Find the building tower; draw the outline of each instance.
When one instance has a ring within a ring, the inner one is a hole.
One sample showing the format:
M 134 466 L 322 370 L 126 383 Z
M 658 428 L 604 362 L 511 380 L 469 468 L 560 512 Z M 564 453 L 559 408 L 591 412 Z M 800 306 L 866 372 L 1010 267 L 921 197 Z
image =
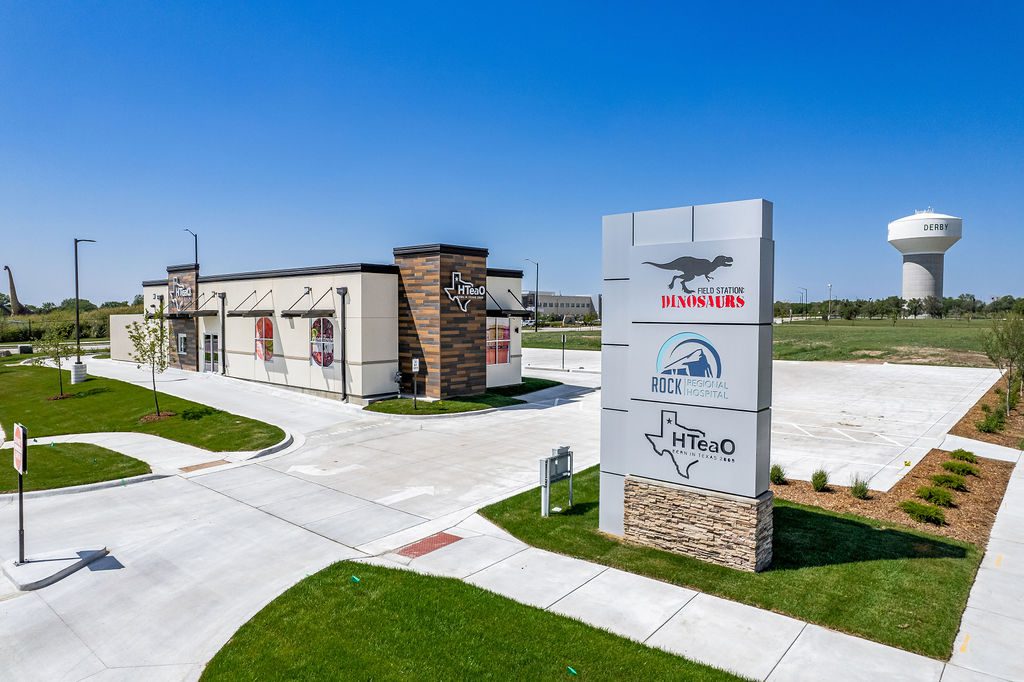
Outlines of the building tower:
M 902 296 L 904 300 L 918 299 L 923 300 L 931 296 L 941 299 L 943 295 L 944 253 L 962 237 L 962 218 L 936 213 L 930 208 L 923 211 L 915 211 L 914 215 L 903 217 L 888 224 L 888 242 L 903 254 L 903 271 Z

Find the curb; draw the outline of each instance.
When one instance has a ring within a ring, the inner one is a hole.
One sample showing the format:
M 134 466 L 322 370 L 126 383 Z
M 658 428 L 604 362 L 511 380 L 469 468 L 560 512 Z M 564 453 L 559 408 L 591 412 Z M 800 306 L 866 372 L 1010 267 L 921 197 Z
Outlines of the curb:
M 174 474 L 164 474 L 150 473 L 133 477 L 60 488 L 31 491 L 27 491 L 23 494 L 26 499 L 48 497 L 93 491 L 162 479 L 172 476 Z M 13 501 L 17 496 L 17 492 L 0 494 L 0 501 Z
M 529 365 L 524 369 L 532 369 L 542 371 L 563 372 L 568 373 L 591 374 L 601 375 L 601 370 L 574 369 L 570 368 L 567 369 L 541 366 L 535 365 Z
M 519 404 L 502 407 L 492 407 L 479 410 L 473 410 L 461 412 L 442 414 L 416 415 L 392 414 L 364 410 L 369 414 L 395 420 L 422 420 L 441 419 L 465 417 L 490 413 L 505 409 L 519 406 Z
M 256 452 L 257 453 L 247 459 L 251 460 L 274 454 L 291 446 L 294 441 L 293 435 L 289 432 L 285 431 L 285 438 L 281 441 L 274 445 Z
M 14 560 L 5 561 L 2 568 L 4 574 L 19 591 L 30 591 L 37 590 L 55 583 L 108 554 L 109 548 L 104 547 L 87 553 L 76 562 L 50 575 L 31 582 L 21 583 L 14 572 Z M 26 565 L 32 562 L 26 560 Z

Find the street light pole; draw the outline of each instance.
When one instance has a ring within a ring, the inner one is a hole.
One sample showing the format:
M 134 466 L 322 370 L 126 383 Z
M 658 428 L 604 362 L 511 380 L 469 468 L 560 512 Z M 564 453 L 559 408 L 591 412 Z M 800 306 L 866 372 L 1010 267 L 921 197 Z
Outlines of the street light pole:
M 827 283 L 829 295 L 828 306 L 828 312 L 826 320 L 827 322 L 830 321 L 831 315 L 832 291 L 832 283 Z
M 539 309 L 539 262 L 533 260 L 527 257 L 526 260 L 534 264 L 535 266 L 534 316 L 534 329 L 535 333 L 539 331 L 539 321 L 538 317 Z
M 95 243 L 95 240 L 74 238 L 74 258 L 75 264 L 74 268 L 75 274 L 75 320 L 76 350 L 76 365 L 81 365 L 80 330 L 79 281 L 79 271 L 78 248 L 79 243 Z
M 189 232 L 193 236 L 194 240 L 194 263 L 198 266 L 198 238 L 197 234 L 188 228 L 184 228 L 184 231 Z

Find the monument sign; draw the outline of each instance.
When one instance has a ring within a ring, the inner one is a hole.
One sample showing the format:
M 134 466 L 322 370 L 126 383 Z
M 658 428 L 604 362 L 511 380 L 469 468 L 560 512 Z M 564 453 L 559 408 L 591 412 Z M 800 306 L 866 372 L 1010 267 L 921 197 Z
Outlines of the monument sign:
M 773 272 L 772 204 L 762 199 L 605 216 L 603 228 L 604 311 L 603 315 L 600 529 L 633 541 L 748 570 L 763 570 L 771 561 L 772 497 L 769 486 Z

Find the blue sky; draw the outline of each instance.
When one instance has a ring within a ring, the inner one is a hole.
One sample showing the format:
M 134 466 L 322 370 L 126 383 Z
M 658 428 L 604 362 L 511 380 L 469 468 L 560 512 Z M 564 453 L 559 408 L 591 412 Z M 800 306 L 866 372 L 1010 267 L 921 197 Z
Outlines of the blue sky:
M 32 304 L 72 296 L 71 241 L 75 235 L 100 240 L 82 253 L 83 296 L 98 301 L 129 298 L 167 265 L 192 260 L 188 227 L 200 233 L 204 273 L 362 261 L 390 262 L 393 246 L 440 241 L 488 246 L 494 267 L 531 267 L 523 258 L 541 260 L 541 288 L 590 294 L 600 289 L 600 226 L 602 214 L 758 197 L 775 201 L 776 298 L 796 300 L 801 285 L 822 299 L 831 280 L 837 297 L 880 297 L 899 292 L 900 256 L 886 242 L 886 222 L 927 206 L 964 217 L 964 238 L 946 257 L 946 294 L 1024 295 L 1020 255 L 1024 250 L 1024 3 L 550 3 L 255 3 L 4 2 L 0 7 L 0 261 L 14 268 L 21 297 Z

